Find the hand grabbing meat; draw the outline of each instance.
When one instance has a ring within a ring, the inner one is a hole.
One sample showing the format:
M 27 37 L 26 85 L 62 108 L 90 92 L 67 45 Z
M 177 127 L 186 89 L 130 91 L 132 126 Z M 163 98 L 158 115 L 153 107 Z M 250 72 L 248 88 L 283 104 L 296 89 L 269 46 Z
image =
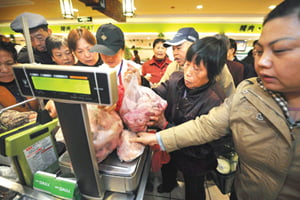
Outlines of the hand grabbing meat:
M 120 160 L 123 161 L 128 162 L 132 161 L 138 157 L 143 153 L 145 146 L 139 143 L 136 143 L 130 142 L 131 139 L 137 137 L 136 133 L 127 130 L 123 130 L 123 131 L 121 134 L 121 142 L 118 148 L 117 149 L 117 154 Z

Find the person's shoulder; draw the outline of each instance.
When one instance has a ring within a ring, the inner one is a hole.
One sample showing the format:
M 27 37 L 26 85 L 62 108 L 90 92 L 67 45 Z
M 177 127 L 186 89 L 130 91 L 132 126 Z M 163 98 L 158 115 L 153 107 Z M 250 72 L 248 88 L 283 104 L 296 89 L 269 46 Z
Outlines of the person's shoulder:
M 259 87 L 259 85 L 257 81 L 257 77 L 253 77 L 253 78 L 246 79 L 239 83 L 239 84 L 236 89 L 236 93 L 237 92 L 245 91 L 246 89 L 255 88 Z
M 184 77 L 184 73 L 181 71 L 175 71 L 170 75 L 170 79 L 173 78 L 175 78 L 180 79 Z
M 226 96 L 223 89 L 221 88 L 219 84 L 215 83 L 213 83 L 208 89 L 209 91 L 217 97 L 217 99 L 219 99 L 223 101 L 226 97 Z
M 21 49 L 20 47 L 19 54 L 22 53 L 28 53 L 27 48 L 27 46 L 23 46 Z
M 240 68 L 244 66 L 241 62 L 234 61 L 228 60 L 227 59 L 226 63 L 229 67 Z
M 17 62 L 20 63 L 29 63 L 29 59 L 27 47 L 22 47 L 17 56 Z
M 150 65 L 153 61 L 152 60 L 152 59 L 145 61 L 142 65 L 142 67 Z
M 170 85 L 171 84 L 176 84 L 176 83 L 184 78 L 184 73 L 181 71 L 176 71 L 172 73 L 171 74 L 169 78 Z
M 179 65 L 176 61 L 172 61 L 168 66 L 166 70 L 168 73 L 172 73 L 174 71 L 179 71 L 180 70 L 180 66 Z
M 169 59 L 168 55 L 165 60 L 166 63 L 171 64 L 173 61 Z

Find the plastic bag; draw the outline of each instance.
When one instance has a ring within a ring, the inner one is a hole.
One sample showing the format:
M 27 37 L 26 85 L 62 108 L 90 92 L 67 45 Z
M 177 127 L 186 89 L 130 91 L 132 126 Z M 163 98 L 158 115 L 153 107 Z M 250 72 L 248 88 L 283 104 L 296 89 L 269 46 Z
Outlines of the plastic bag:
M 106 111 L 98 106 L 96 105 L 87 105 L 88 114 L 90 126 L 91 130 L 93 134 L 93 141 L 97 162 L 99 163 L 105 159 L 112 151 L 116 149 L 119 144 L 120 140 L 120 135 L 123 130 L 123 126 L 122 121 L 118 114 L 114 111 Z
M 122 119 L 127 126 L 130 130 L 135 132 L 146 131 L 147 127 L 146 124 L 149 120 L 151 113 L 163 112 L 167 106 L 167 102 L 158 95 L 150 88 L 142 86 L 138 84 L 138 75 L 133 73 L 129 83 L 125 84 L 125 91 L 123 100 L 122 105 L 120 109 L 120 115 Z
M 123 161 L 128 162 L 132 161 L 141 155 L 144 151 L 145 146 L 139 143 L 136 143 L 130 142 L 130 138 L 132 138 L 137 137 L 136 133 L 127 130 L 123 130 L 123 131 L 121 134 L 121 141 L 119 146 L 117 149 L 117 154 L 120 160 Z
M 161 168 L 163 164 L 167 164 L 170 160 L 170 155 L 165 151 L 161 151 L 159 145 L 155 145 L 150 147 L 153 152 L 152 157 L 151 168 L 153 173 L 154 172 L 160 171 Z

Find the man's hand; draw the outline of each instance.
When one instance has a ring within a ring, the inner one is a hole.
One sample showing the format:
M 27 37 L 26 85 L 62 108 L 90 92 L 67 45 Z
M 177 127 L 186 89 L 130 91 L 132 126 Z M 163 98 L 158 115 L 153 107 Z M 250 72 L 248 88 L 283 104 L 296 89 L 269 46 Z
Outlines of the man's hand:
M 135 68 L 134 66 L 129 63 L 128 64 L 128 68 L 126 72 L 124 74 L 124 80 L 125 78 L 124 82 L 127 83 L 129 83 L 133 75 L 134 77 L 134 75 L 137 76 L 138 80 L 138 84 L 141 85 L 141 78 L 140 74 L 139 69 Z
M 49 113 L 49 115 L 53 118 L 57 117 L 57 113 L 55 105 L 53 100 L 49 100 L 45 106 L 44 110 L 45 108 Z

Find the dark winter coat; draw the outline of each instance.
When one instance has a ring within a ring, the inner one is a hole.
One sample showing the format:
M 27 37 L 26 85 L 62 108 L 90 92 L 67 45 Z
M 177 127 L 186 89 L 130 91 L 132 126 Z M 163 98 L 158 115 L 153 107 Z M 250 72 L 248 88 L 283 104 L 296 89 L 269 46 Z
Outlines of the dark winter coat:
M 203 86 L 193 89 L 188 89 L 185 85 L 183 72 L 174 72 L 170 77 L 170 79 L 159 86 L 153 89 L 160 96 L 167 101 L 168 105 L 165 111 L 166 118 L 169 123 L 168 127 L 174 125 L 178 125 L 195 118 L 198 116 L 208 113 L 210 109 L 221 104 L 225 97 L 224 92 L 214 83 L 210 82 Z M 203 144 L 195 147 L 189 147 L 170 153 L 171 157 L 175 161 L 178 168 L 185 173 L 193 175 L 199 175 L 215 168 L 217 164 L 215 156 L 211 145 L 207 144 Z M 186 91 L 186 95 L 184 98 L 183 96 Z

